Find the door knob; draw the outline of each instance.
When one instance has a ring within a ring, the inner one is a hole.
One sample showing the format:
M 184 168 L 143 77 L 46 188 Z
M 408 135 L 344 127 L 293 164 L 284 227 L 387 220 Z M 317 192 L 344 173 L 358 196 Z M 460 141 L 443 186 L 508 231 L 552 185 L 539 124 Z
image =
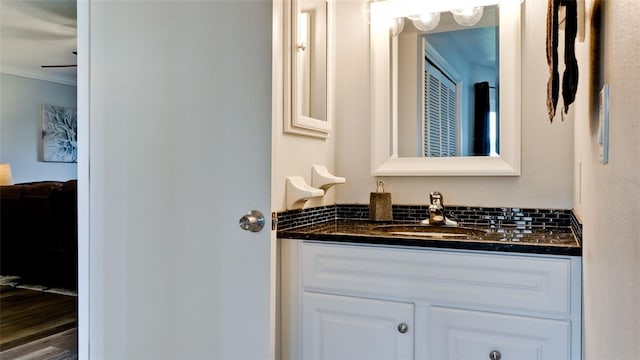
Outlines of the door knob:
M 398 331 L 403 334 L 407 332 L 409 327 L 408 326 L 406 323 L 399 323 L 397 327 Z
M 501 358 L 501 353 L 499 351 L 495 351 L 495 350 L 490 352 L 489 357 L 490 360 L 500 360 Z
M 239 225 L 243 230 L 247 230 L 253 232 L 259 232 L 264 227 L 265 223 L 265 219 L 262 213 L 256 210 L 252 210 L 251 212 L 241 217 L 239 221 Z

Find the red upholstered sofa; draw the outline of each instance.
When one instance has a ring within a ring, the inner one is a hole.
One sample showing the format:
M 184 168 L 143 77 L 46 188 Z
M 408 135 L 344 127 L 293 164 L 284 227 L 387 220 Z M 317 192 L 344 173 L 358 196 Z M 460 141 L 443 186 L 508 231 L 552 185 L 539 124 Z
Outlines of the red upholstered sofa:
M 0 186 L 0 274 L 20 276 L 23 283 L 70 289 L 77 289 L 77 180 L 71 180 L 64 182 L 47 181 L 4 186 Z

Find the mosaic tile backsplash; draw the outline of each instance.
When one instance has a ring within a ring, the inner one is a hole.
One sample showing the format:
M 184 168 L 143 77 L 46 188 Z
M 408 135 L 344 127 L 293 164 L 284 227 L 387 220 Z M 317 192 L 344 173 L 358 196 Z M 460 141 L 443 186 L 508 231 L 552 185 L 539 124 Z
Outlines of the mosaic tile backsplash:
M 546 229 L 571 227 L 577 237 L 581 239 L 582 226 L 571 210 L 543 209 L 473 207 L 459 206 L 446 206 L 446 216 L 457 221 L 462 225 L 475 226 L 501 227 L 505 226 L 523 229 L 529 229 L 533 227 Z M 278 213 L 278 229 L 283 230 L 320 223 L 331 220 L 340 219 L 363 220 L 368 218 L 368 205 L 339 204 L 328 206 L 297 210 L 292 210 Z M 393 221 L 408 222 L 418 222 L 428 217 L 428 205 L 393 205 Z

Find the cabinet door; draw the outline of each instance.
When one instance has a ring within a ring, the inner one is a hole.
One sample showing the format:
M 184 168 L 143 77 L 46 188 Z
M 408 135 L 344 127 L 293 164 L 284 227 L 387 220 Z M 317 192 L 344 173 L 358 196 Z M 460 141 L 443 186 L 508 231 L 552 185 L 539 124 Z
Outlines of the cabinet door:
M 570 338 L 571 323 L 567 321 L 545 319 L 438 307 L 432 307 L 430 312 L 428 340 L 430 359 L 453 359 L 457 360 L 476 359 L 498 359 L 505 360 L 516 359 L 520 360 L 571 359 Z M 491 352 L 495 352 L 492 358 Z
M 413 304 L 316 293 L 304 292 L 303 298 L 302 341 L 302 353 L 304 359 L 409 359 L 413 358 L 414 333 L 413 329 L 414 321 L 414 315 Z

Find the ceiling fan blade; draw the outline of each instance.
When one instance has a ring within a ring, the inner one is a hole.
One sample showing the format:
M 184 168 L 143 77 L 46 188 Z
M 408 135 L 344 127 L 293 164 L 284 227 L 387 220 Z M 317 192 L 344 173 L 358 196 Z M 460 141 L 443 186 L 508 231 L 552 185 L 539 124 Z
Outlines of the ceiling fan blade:
M 44 65 L 40 66 L 43 68 L 62 68 L 73 67 L 77 67 L 77 65 L 73 64 L 75 65 Z
M 77 67 L 77 65 L 75 64 L 67 64 L 65 65 L 41 65 L 41 68 L 64 68 Z M 75 55 L 77 55 L 77 51 L 73 51 L 71 52 Z

